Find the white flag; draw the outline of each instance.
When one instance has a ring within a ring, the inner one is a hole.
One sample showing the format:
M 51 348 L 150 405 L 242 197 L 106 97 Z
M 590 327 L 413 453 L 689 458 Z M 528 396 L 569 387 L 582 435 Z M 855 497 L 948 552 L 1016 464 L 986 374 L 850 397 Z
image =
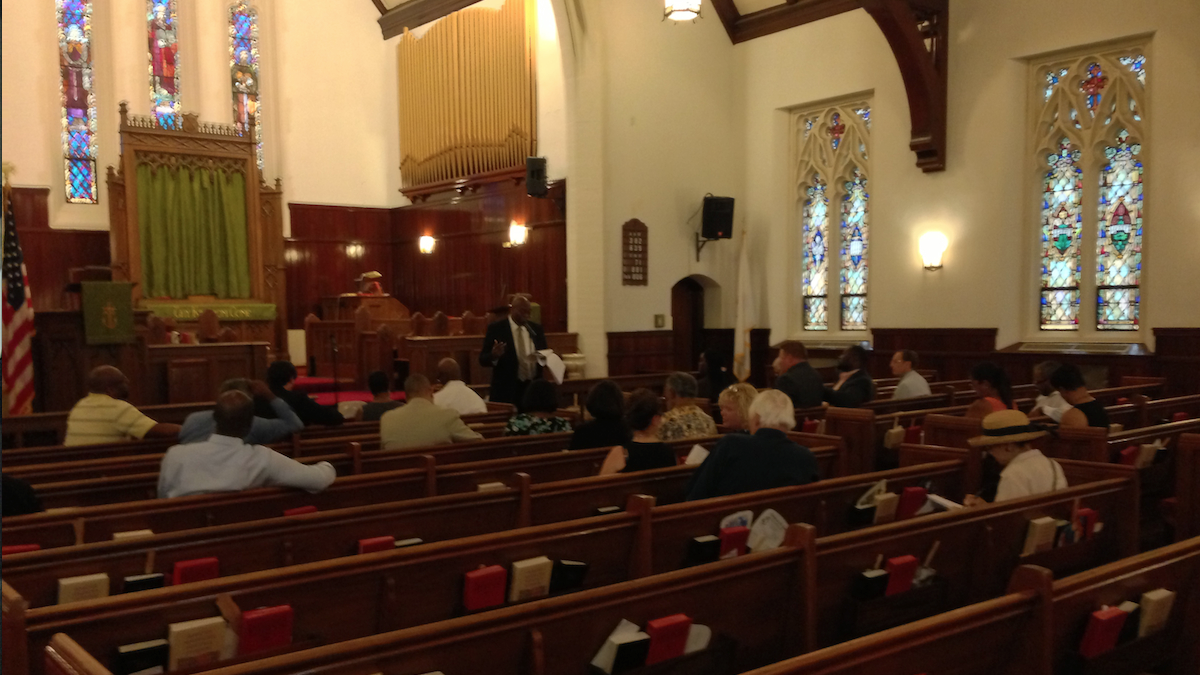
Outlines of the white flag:
M 751 312 L 752 295 L 747 232 L 743 226 L 738 267 L 737 298 L 734 344 L 733 372 L 739 381 L 746 381 L 751 376 L 750 351 L 750 333 L 752 325 Z

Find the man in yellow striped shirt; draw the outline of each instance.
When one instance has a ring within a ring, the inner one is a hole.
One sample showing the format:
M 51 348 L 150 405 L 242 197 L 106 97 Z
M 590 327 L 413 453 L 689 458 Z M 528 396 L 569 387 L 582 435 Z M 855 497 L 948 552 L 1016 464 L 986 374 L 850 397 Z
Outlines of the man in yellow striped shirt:
M 117 442 L 148 437 L 177 437 L 180 429 L 178 424 L 157 423 L 125 400 L 129 394 L 129 379 L 120 370 L 112 366 L 99 366 L 91 371 L 88 378 L 88 395 L 76 403 L 68 415 L 64 445 L 70 446 Z

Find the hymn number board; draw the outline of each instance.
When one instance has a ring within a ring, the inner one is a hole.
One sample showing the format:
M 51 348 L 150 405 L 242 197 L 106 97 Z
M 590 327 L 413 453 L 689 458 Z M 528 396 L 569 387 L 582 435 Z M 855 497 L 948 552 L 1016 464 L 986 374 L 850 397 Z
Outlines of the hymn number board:
M 648 285 L 648 227 L 638 219 L 631 219 L 622 226 L 622 236 L 623 285 L 640 286 Z

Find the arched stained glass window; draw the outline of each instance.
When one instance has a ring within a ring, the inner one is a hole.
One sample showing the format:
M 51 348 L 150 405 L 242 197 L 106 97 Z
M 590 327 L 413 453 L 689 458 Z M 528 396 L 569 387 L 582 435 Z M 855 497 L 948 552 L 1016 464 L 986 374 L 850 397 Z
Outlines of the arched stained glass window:
M 1141 151 L 1141 144 L 1131 143 L 1128 129 L 1119 129 L 1114 145 L 1105 147 L 1106 164 L 1101 168 L 1099 181 L 1097 263 L 1097 284 L 1098 294 L 1097 327 L 1102 330 L 1136 330 L 1139 322 L 1141 259 L 1143 226 L 1142 209 L 1142 181 L 1144 168 L 1138 157 Z
M 239 131 L 243 133 L 250 128 L 252 118 L 254 123 L 258 168 L 263 169 L 262 127 L 261 123 L 257 11 L 245 1 L 234 4 L 230 9 L 230 53 L 234 122 Z
M 98 202 L 96 174 L 97 122 L 93 75 L 91 33 L 92 2 L 81 0 L 58 0 L 59 47 L 62 102 L 62 138 L 65 166 L 65 185 L 66 201 L 73 203 L 93 204 Z
M 841 232 L 841 297 L 842 303 L 841 322 L 843 330 L 867 330 L 866 290 L 867 286 L 868 256 L 869 196 L 867 190 L 867 180 L 861 169 L 855 168 L 852 179 L 844 184 L 844 193 L 840 228 Z
M 1147 62 L 1143 45 L 1084 50 L 1035 66 L 1031 77 L 1040 107 L 1034 127 L 1039 172 L 1040 224 L 1039 228 L 1040 268 L 1039 326 L 1043 330 L 1081 330 L 1080 316 L 1096 312 L 1096 331 L 1137 330 L 1139 326 L 1142 237 L 1144 233 L 1141 146 L 1137 139 L 1144 138 Z M 1085 201 L 1096 204 L 1096 211 L 1084 207 Z
M 804 327 L 809 330 L 824 330 L 828 328 L 827 311 L 828 245 L 827 241 L 829 201 L 826 192 L 826 184 L 814 173 L 811 184 L 807 187 L 802 220 L 803 242 L 804 250 L 803 285 Z
M 151 112 L 162 128 L 178 128 L 181 123 L 179 112 L 178 33 L 176 0 L 147 0 Z
M 867 294 L 869 198 L 867 166 L 871 120 L 869 103 L 859 99 L 843 103 L 797 113 L 792 118 L 797 197 L 801 236 L 801 297 L 803 330 L 829 330 L 829 310 L 840 308 L 840 331 L 867 330 Z M 837 248 L 833 265 L 829 262 L 831 235 Z M 832 217 L 837 230 L 830 232 Z
M 1041 315 L 1042 328 L 1048 330 L 1073 330 L 1077 329 L 1082 271 L 1081 249 L 1082 239 L 1082 170 L 1079 166 L 1080 151 L 1072 147 L 1068 138 L 1062 138 L 1058 152 L 1047 157 L 1049 168 L 1045 175 L 1042 199 L 1042 282 Z

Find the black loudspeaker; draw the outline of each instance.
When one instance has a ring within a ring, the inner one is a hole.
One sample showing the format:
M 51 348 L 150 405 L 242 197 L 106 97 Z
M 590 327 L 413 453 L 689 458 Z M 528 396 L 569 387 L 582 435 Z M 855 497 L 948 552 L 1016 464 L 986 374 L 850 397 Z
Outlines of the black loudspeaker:
M 704 239 L 727 239 L 732 237 L 732 231 L 734 204 L 734 197 L 718 197 L 709 195 L 704 198 L 702 217 L 702 235 Z
M 542 157 L 527 157 L 526 164 L 526 177 L 527 195 L 535 197 L 542 197 L 546 196 L 548 192 L 547 181 L 546 159 Z

